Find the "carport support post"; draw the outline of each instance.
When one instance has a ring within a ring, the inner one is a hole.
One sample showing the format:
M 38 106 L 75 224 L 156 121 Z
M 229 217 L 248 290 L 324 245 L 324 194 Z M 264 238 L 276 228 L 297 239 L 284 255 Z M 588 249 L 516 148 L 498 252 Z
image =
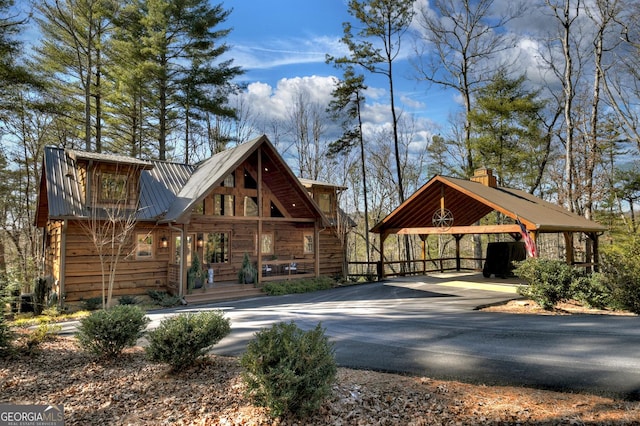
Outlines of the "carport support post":
M 588 238 L 586 248 L 587 263 L 593 264 L 593 272 L 599 272 L 599 246 L 598 242 L 599 238 L 598 233 L 594 232 L 588 232 L 590 233 L 585 233 Z M 590 273 L 591 267 L 586 268 Z
M 385 257 L 384 252 L 384 242 L 386 239 L 388 235 L 386 232 L 384 232 L 380 234 L 380 259 L 378 263 L 378 280 L 383 280 L 384 278 L 384 261 Z
M 573 246 L 573 233 L 571 232 L 564 232 L 563 234 L 565 239 L 565 243 L 566 259 L 567 264 L 571 265 L 574 263 Z
M 456 270 L 459 271 L 461 270 L 461 266 L 460 247 L 460 241 L 463 236 L 462 234 L 454 234 L 455 241 L 456 245 Z
M 428 234 L 420 234 L 419 236 L 421 240 L 422 256 L 421 258 L 422 262 L 422 274 L 425 275 L 426 273 L 426 240 L 428 236 Z

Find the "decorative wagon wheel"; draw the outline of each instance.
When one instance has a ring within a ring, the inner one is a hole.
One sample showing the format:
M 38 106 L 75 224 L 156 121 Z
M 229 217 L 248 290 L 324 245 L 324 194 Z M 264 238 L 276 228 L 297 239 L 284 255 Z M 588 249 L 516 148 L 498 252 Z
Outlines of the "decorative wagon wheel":
M 448 230 L 453 224 L 454 218 L 452 213 L 449 209 L 440 208 L 435 211 L 432 217 L 432 222 L 435 227 L 442 228 L 444 230 Z

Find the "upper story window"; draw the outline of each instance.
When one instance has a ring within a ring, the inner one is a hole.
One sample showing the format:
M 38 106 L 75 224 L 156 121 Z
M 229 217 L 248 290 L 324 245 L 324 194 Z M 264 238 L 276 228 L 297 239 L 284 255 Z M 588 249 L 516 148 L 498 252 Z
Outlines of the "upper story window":
M 219 216 L 234 216 L 235 198 L 233 195 L 214 194 L 214 210 L 213 214 Z
M 253 177 L 248 170 L 244 169 L 244 188 L 247 189 L 257 189 L 257 182 Z
M 254 217 L 258 216 L 258 210 L 257 197 L 253 197 L 245 196 L 244 199 L 244 215 L 248 217 Z
M 228 187 L 232 188 L 235 187 L 235 175 L 234 173 L 231 173 L 221 182 L 220 186 L 224 187 Z
M 323 192 L 316 195 L 318 195 L 316 200 L 318 205 L 323 213 L 331 215 L 333 214 L 332 201 L 332 193 Z
M 111 203 L 127 201 L 128 193 L 128 176 L 124 174 L 104 172 L 99 175 L 98 190 L 98 202 L 103 203 Z

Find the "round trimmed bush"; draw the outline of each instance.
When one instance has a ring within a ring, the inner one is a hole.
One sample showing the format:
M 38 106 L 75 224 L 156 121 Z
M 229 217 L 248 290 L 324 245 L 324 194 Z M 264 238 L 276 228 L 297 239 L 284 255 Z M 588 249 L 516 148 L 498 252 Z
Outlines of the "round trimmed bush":
M 530 258 L 519 263 L 513 273 L 527 282 L 528 286 L 522 286 L 518 288 L 518 293 L 535 301 L 542 307 L 547 310 L 552 309 L 559 302 L 567 300 L 571 297 L 572 289 L 572 284 L 577 271 L 565 262 L 558 260 L 553 260 L 534 258 Z
M 318 409 L 324 400 L 329 396 L 336 377 L 337 370 L 333 346 L 325 335 L 319 323 L 313 330 L 305 332 L 291 322 L 276 324 L 270 328 L 259 331 L 248 345 L 247 350 L 240 362 L 244 368 L 243 378 L 247 386 L 246 394 L 258 405 L 268 407 L 272 416 L 276 417 L 289 413 L 299 416 L 307 415 Z
M 81 347 L 87 351 L 103 357 L 110 358 L 118 356 L 126 347 L 134 346 L 139 338 L 143 335 L 147 325 L 150 321 L 145 312 L 140 307 L 133 305 L 118 305 L 111 308 L 94 312 L 81 320 L 76 337 Z
M 151 361 L 169 364 L 174 371 L 188 367 L 198 358 L 206 354 L 208 349 L 230 333 L 230 320 L 224 316 L 222 311 L 205 311 L 205 312 L 181 314 L 163 320 L 158 328 L 148 333 L 149 344 L 146 350 L 147 356 Z

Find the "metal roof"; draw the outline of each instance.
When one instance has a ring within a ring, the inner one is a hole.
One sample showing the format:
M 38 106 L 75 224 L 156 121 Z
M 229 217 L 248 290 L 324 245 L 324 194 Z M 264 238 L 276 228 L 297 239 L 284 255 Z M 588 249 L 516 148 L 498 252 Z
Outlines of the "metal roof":
M 81 160 L 92 160 L 104 163 L 108 163 L 128 165 L 133 165 L 143 169 L 148 169 L 153 167 L 153 164 L 149 161 L 135 158 L 119 154 L 99 153 L 67 149 L 66 152 L 69 157 L 74 161 Z
M 43 165 L 38 203 L 38 209 L 36 215 L 36 224 L 41 227 L 45 225 L 47 218 L 59 218 L 84 216 L 85 212 L 84 194 L 80 187 L 76 168 L 73 160 L 66 155 L 64 149 L 46 147 L 44 151 Z
M 293 218 L 313 218 L 320 217 L 327 223 L 327 219 L 265 135 L 214 155 L 197 166 L 159 161 L 138 160 L 120 155 L 74 151 L 53 147 L 45 147 L 44 161 L 36 219 L 37 226 L 44 227 L 48 219 L 59 219 L 87 217 L 89 213 L 78 176 L 77 162 L 92 160 L 96 162 L 133 165 L 140 170 L 140 195 L 137 219 L 187 223 L 194 206 L 199 202 L 230 173 L 240 166 L 246 160 L 260 152 L 261 158 L 263 183 Z
M 515 220 L 517 217 L 530 231 L 543 232 L 604 232 L 606 227 L 566 210 L 562 207 L 546 201 L 520 190 L 502 187 L 491 187 L 478 182 L 438 175 L 431 179 L 391 213 L 372 228 L 370 232 L 381 233 L 391 230 L 434 227 L 432 220 L 434 213 L 441 208 L 441 200 L 444 199 L 444 207 L 453 214 L 453 226 L 471 226 L 491 212 L 495 210 Z
M 303 186 L 277 152 L 265 135 L 256 138 L 219 153 L 200 163 L 188 181 L 177 195 L 175 200 L 162 221 L 183 223 L 188 222 L 190 211 L 216 186 L 220 185 L 224 178 L 237 168 L 246 160 L 261 148 L 262 178 L 264 183 L 279 201 L 286 203 L 287 211 L 295 218 L 311 218 L 320 216 L 326 219 L 320 209 L 308 195 Z
M 309 188 L 318 187 L 322 187 L 333 188 L 337 190 L 345 190 L 348 188 L 346 187 L 316 180 L 302 178 L 298 178 L 298 179 L 304 187 Z
M 175 199 L 177 193 L 184 185 L 195 168 L 189 165 L 156 161 L 149 161 L 133 159 L 119 155 L 91 153 L 83 153 L 79 151 L 72 151 L 54 147 L 46 147 L 44 153 L 44 161 L 36 222 L 37 226 L 41 227 L 45 226 L 47 219 L 57 219 L 87 217 L 89 211 L 85 206 L 84 194 L 78 176 L 77 160 L 92 160 L 109 163 L 122 164 L 121 160 L 126 164 L 142 167 L 140 182 L 140 197 L 137 217 L 141 220 L 155 220 L 166 212 Z
M 140 187 L 140 197 L 138 219 L 156 219 L 162 217 L 169 209 L 176 199 L 177 195 L 187 182 L 195 169 L 195 167 L 191 165 L 153 161 L 153 168 L 149 170 L 144 170 L 141 174 Z

